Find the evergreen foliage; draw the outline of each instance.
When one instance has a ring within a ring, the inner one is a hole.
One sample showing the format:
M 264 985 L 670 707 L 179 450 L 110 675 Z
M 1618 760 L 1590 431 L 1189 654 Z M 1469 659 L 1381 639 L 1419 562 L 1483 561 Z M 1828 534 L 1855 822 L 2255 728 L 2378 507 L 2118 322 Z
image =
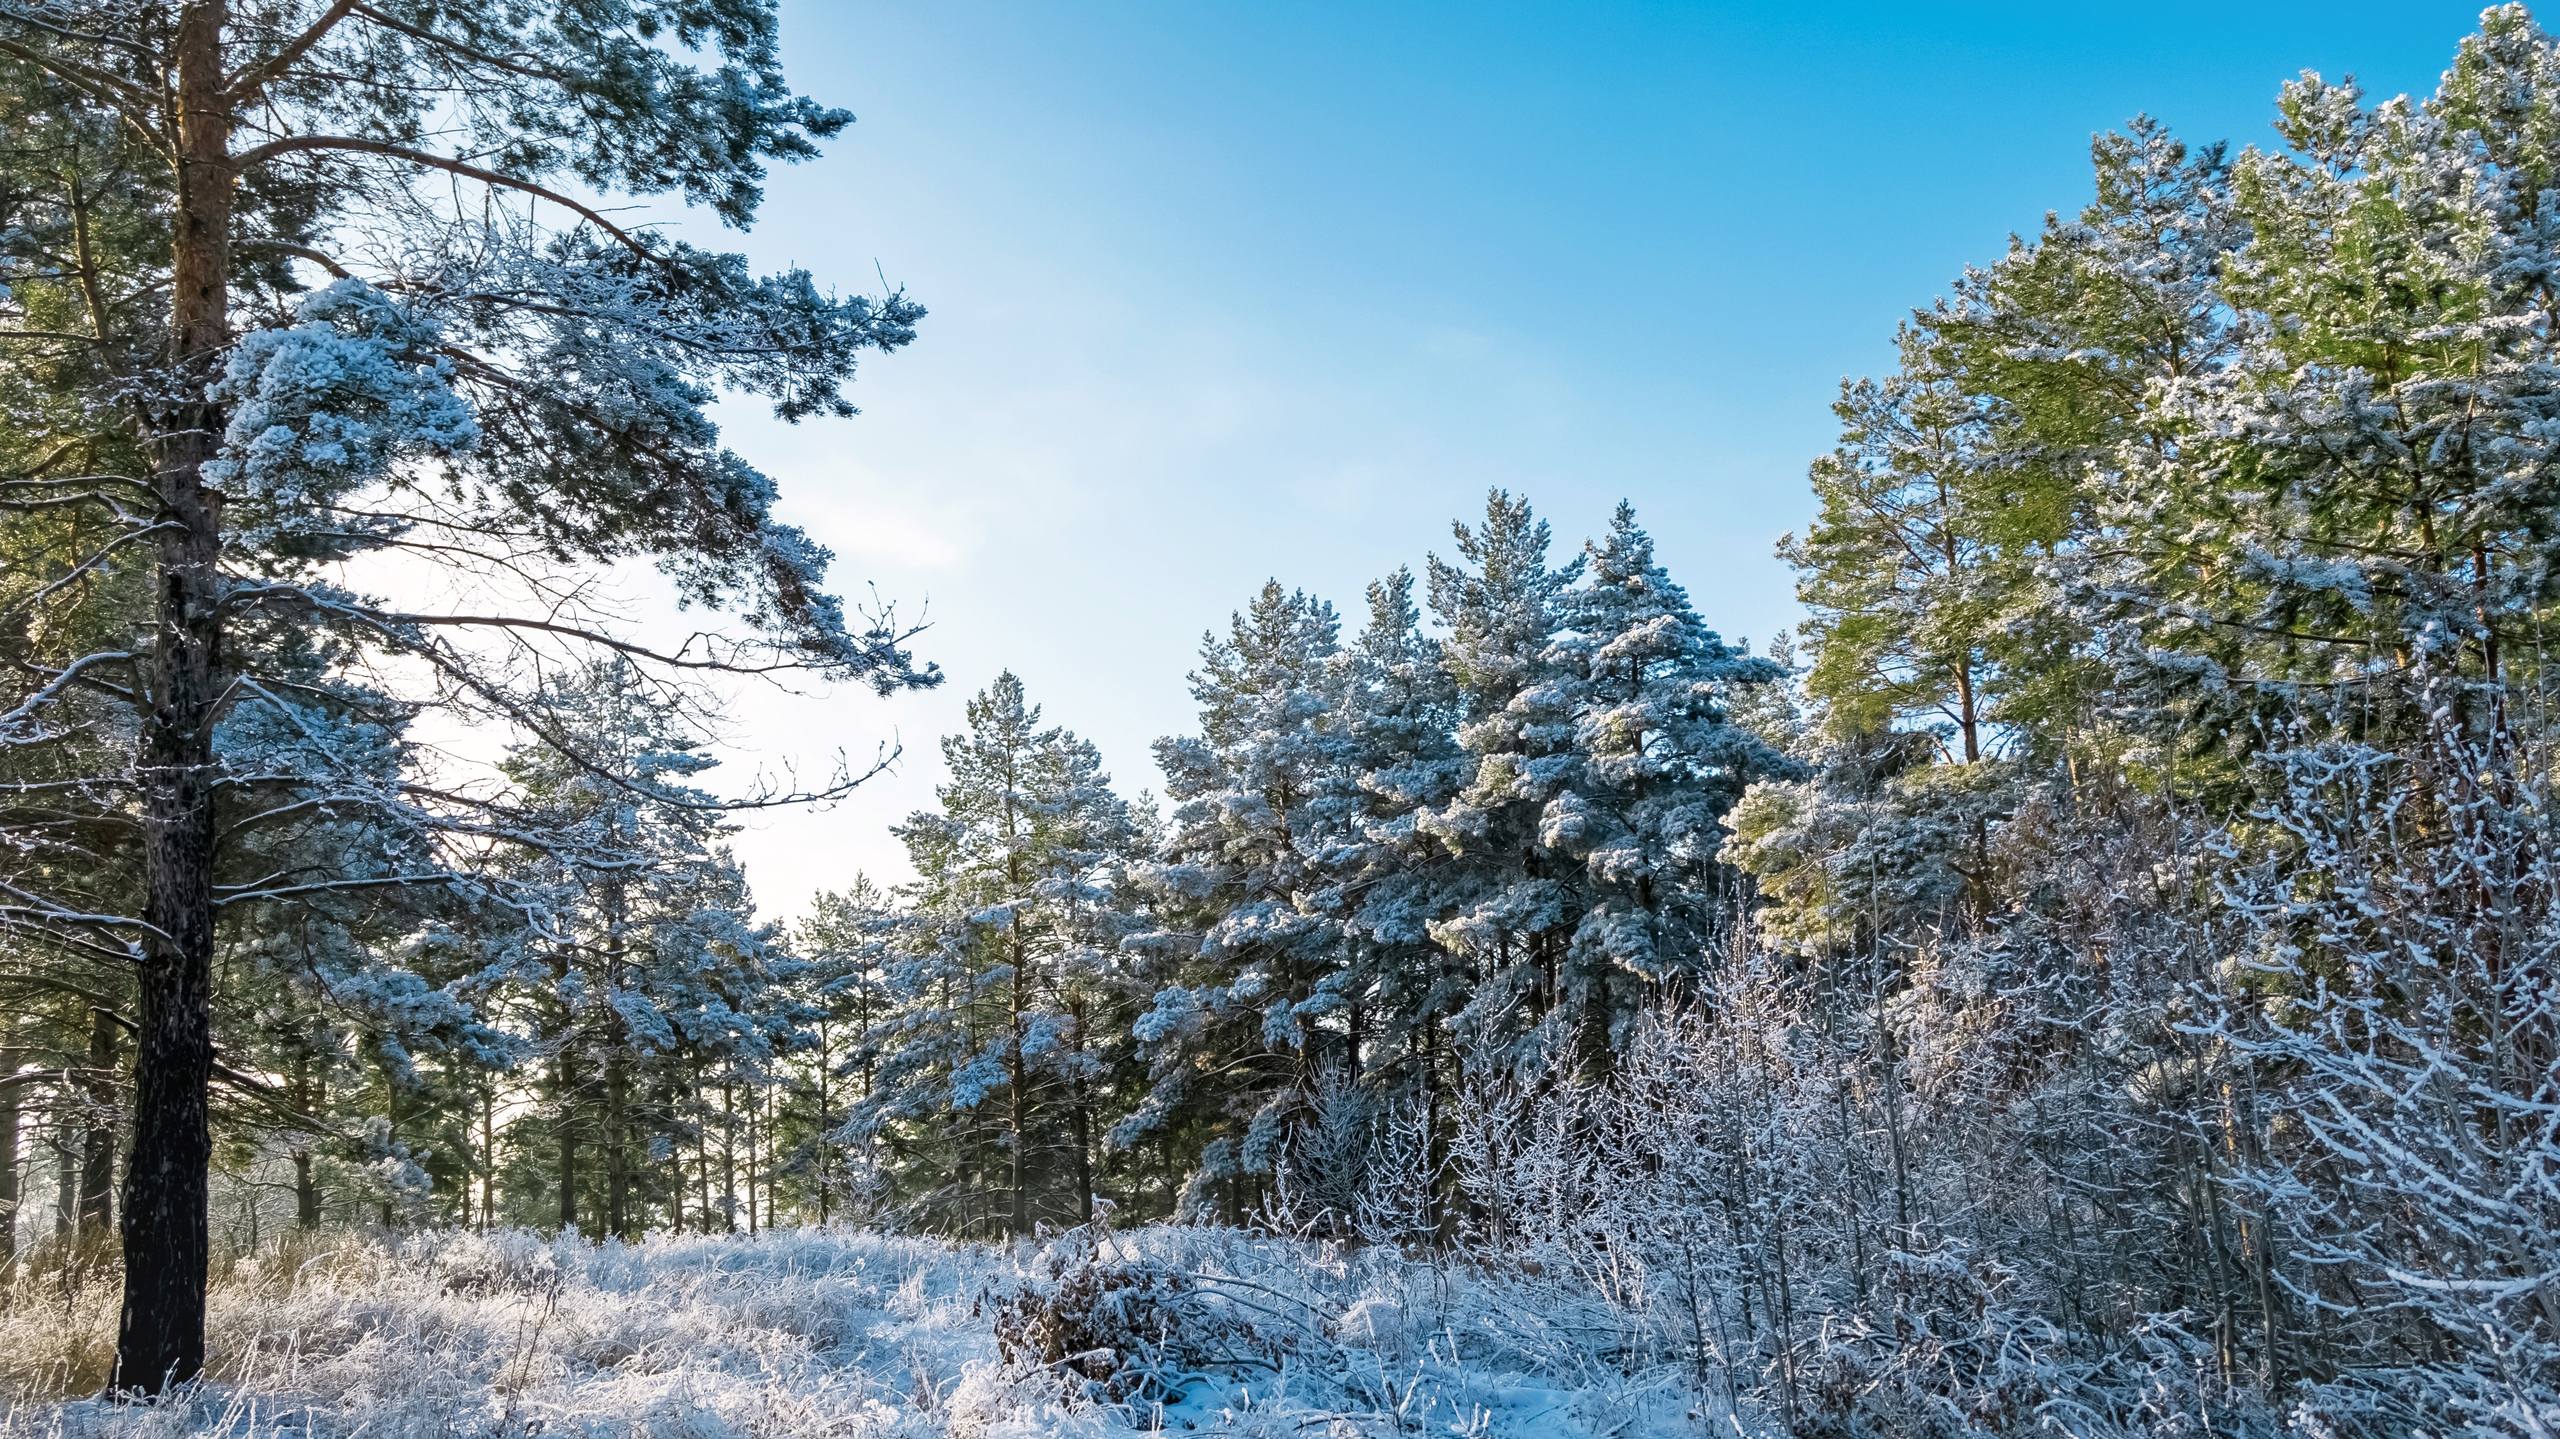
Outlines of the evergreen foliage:
M 1114 1216 L 1289 1231 L 1302 1268 L 1410 1265 L 1510 1296 L 1464 1343 L 1612 1375 L 1743 1434 L 2544 1437 L 2560 1430 L 2560 722 L 2544 657 L 2560 570 L 2560 50 L 2519 6 L 2489 11 L 2430 97 L 2382 101 L 2308 75 L 2278 98 L 2278 144 L 2233 155 L 2143 118 L 2092 143 L 2093 194 L 1907 317 L 1888 374 L 1844 384 L 1805 530 L 1780 544 L 1808 618 L 1764 656 L 1710 628 L 1624 503 L 1577 553 L 1503 489 L 1434 556 L 1371 584 L 1359 624 L 1274 578 L 1200 643 L 1193 727 L 1156 745 L 1164 796 L 1130 799 L 1008 671 L 969 701 L 932 804 L 896 827 L 915 876 L 889 889 L 854 875 L 789 928 L 762 920 L 729 843 L 738 809 L 843 792 L 721 794 L 707 737 L 716 682 L 793 671 L 890 690 L 934 682 L 892 616 L 851 616 L 824 590 L 825 557 L 706 417 L 720 392 L 755 394 L 788 419 L 841 415 L 856 359 L 907 344 L 920 312 L 900 295 L 846 299 L 621 221 L 570 194 L 669 195 L 744 225 L 766 163 L 806 158 L 848 118 L 786 89 L 768 0 L 0 4 L 0 916 L 0 1267 L 120 1243 L 125 1284 L 114 1388 L 152 1393 L 199 1376 L 211 1255 L 284 1226 L 532 1225 L 600 1239 L 860 1221 L 1034 1248 L 1063 1231 L 1054 1286 L 992 1304 L 1041 1381 L 1121 1403 L 1187 1343 L 1264 1341 L 1191 1270 L 1107 1257 Z M 635 560 L 734 626 L 653 648 L 591 588 Z M 1366 1298 L 1246 1360 L 1279 1372 L 1396 1329 Z M 369 592 L 396 558 L 503 601 L 433 610 Z M 420 737 L 457 720 L 488 725 L 506 757 L 475 768 Z M 1160 1309 L 1211 1328 L 1142 1335 Z

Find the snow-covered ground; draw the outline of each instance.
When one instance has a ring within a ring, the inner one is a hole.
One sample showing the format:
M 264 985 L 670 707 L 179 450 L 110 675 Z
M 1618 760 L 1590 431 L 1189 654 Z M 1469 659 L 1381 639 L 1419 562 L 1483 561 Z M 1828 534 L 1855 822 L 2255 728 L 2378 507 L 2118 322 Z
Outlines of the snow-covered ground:
M 848 1231 L 784 1231 L 751 1238 L 678 1237 L 599 1247 L 519 1233 L 353 1237 L 242 1261 L 217 1286 L 214 1377 L 188 1405 L 124 1411 L 90 1401 L 22 1400 L 0 1420 L 0 1435 L 23 1436 L 507 1436 L 1110 1436 L 1164 1432 L 1260 1436 L 1662 1436 L 1737 1431 L 1707 1414 L 1673 1374 L 1615 1364 L 1605 1315 L 1558 1311 L 1553 1297 L 1394 1256 L 1213 1230 L 1154 1228 L 1003 1249 Z M 23 1288 L 0 1320 L 0 1374 L 19 1393 L 79 1393 L 95 1385 L 114 1320 L 112 1284 Z

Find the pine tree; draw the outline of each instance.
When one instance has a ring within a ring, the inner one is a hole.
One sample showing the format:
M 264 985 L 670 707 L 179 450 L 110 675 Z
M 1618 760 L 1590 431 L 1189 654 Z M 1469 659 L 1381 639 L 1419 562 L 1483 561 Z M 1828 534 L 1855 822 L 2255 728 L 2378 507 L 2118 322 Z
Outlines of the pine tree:
M 1559 1021 L 1577 1035 L 1585 1064 L 1606 1068 L 1636 1016 L 1663 994 L 1683 992 L 1731 946 L 1741 914 L 1741 890 L 1721 861 L 1725 815 L 1752 779 L 1789 774 L 1794 766 L 1729 716 L 1737 693 L 1778 679 L 1778 667 L 1729 645 L 1699 620 L 1684 592 L 1660 566 L 1630 504 L 1619 504 L 1606 537 L 1587 546 L 1582 576 L 1560 605 L 1561 634 L 1549 652 L 1557 677 L 1522 697 L 1525 710 L 1571 735 L 1560 762 L 1540 766 L 1540 844 L 1577 865 L 1582 906 L 1557 994 Z
M 535 988 L 536 1040 L 550 1072 L 550 1120 L 558 1154 L 557 1221 L 607 1235 L 634 1238 L 656 1189 L 652 1150 L 673 1145 L 677 1117 L 651 1099 L 674 1074 L 731 1085 L 760 1080 L 777 1055 L 800 1042 L 802 1010 L 789 992 L 793 963 L 767 927 L 756 924 L 744 877 L 724 843 L 732 827 L 717 799 L 693 782 L 714 765 L 685 726 L 675 696 L 654 692 L 634 664 L 611 659 L 553 681 L 545 706 L 575 751 L 546 744 L 521 746 L 507 768 L 525 792 L 527 819 L 555 837 L 542 856 L 546 934 L 521 977 Z M 593 1151 L 602 1183 L 591 1208 L 580 1149 Z
M 2179 447 L 2181 426 L 2151 401 L 2156 388 L 2189 383 L 2228 364 L 2238 340 L 2223 283 L 2230 254 L 2245 238 L 2223 145 L 2189 145 L 2146 116 L 2098 138 L 2091 145 L 2094 199 L 2073 217 L 2050 216 L 2034 240 L 2014 240 L 2003 259 L 1960 276 L 1951 298 L 1915 315 L 1901 383 L 1952 391 L 1967 417 L 1946 501 L 1931 520 L 1942 551 L 1952 536 L 1955 568 L 1929 582 L 1957 612 L 1942 619 L 1921 618 L 1941 649 L 1963 642 L 1967 618 L 1978 624 L 1975 716 L 1997 736 L 1982 747 L 2069 764 L 2106 764 L 2121 746 L 2118 715 L 2108 710 L 2105 651 L 2114 641 L 2086 604 L 2118 539 L 2106 511 L 2130 467 Z
M 0 226 L 11 385 L 44 386 L 65 356 L 121 381 L 71 423 L 26 431 L 0 478 L 10 514 L 81 515 L 92 551 L 134 564 L 139 642 L 104 644 L 36 670 L 0 744 L 41 747 L 70 715 L 72 694 L 124 700 L 132 762 L 97 782 L 133 785 L 144 876 L 138 910 L 100 910 L 41 885 L 13 902 L 13 924 L 73 945 L 131 954 L 138 979 L 132 1148 L 121 1215 L 126 1287 L 114 1384 L 154 1393 L 202 1368 L 216 922 L 336 889 L 449 884 L 451 875 L 314 875 L 227 889 L 220 864 L 234 822 L 217 734 L 226 712 L 281 692 L 245 635 L 261 627 L 302 630 L 437 677 L 437 694 L 542 731 L 534 697 L 497 654 L 629 641 L 558 581 L 557 564 L 654 559 L 686 599 L 735 609 L 753 634 L 657 660 L 735 670 L 797 665 L 891 687 L 917 681 L 894 624 L 851 623 L 821 587 L 825 552 L 771 515 L 772 485 L 721 447 L 704 407 L 724 387 L 767 397 L 786 418 L 849 412 L 840 392 L 861 352 L 905 344 L 919 311 L 903 300 L 833 299 L 802 274 L 757 278 L 737 259 L 672 241 L 565 193 L 674 193 L 737 226 L 752 219 L 765 163 L 805 158 L 850 118 L 788 92 L 768 0 L 563 7 L 517 0 L 466 10 L 408 0 L 322 5 L 310 0 L 119 1 L 0 9 L 0 87 L 13 111 L 59 113 L 53 136 L 81 162 L 16 172 L 10 204 L 42 223 Z M 484 582 L 521 581 L 534 597 L 452 613 L 359 595 L 339 577 L 345 561 L 394 550 Z M 406 803 L 458 835 L 490 833 L 467 789 Z M 26 307 L 59 302 L 82 323 L 61 329 Z M 91 444 L 104 414 L 135 443 Z
M 2299 697 L 2343 686 L 2365 693 L 2359 720 L 2411 740 L 2440 719 L 2414 703 L 2422 685 L 2475 733 L 2499 727 L 2498 681 L 2537 675 L 2536 637 L 2555 600 L 2555 457 L 2551 444 L 2551 180 L 2560 152 L 2541 113 L 2559 91 L 2548 41 L 2519 6 L 2491 11 L 2430 100 L 2367 108 L 2357 87 L 2307 77 L 2285 88 L 2277 125 L 2287 150 L 2244 153 L 2231 168 L 2232 211 L 2248 237 L 2230 256 L 2219 292 L 2233 315 L 2227 361 L 2177 376 L 2155 405 L 2176 446 L 2136 455 L 2104 497 L 2104 524 L 2121 539 L 2089 579 L 2091 613 L 2124 629 L 2119 680 L 2131 700 L 2221 735 L 2253 736 L 2279 712 L 2315 714 Z M 2461 691 L 2440 687 L 2456 672 L 2475 682 Z
M 1371 1095 L 1418 1099 L 1435 1116 L 1450 1078 L 1446 1026 L 1467 999 L 1461 974 L 1431 928 L 1451 912 L 1444 895 L 1446 850 L 1421 829 L 1426 812 L 1453 799 L 1468 778 L 1468 766 L 1454 738 L 1457 697 L 1437 641 L 1424 632 L 1411 572 L 1403 569 L 1368 587 L 1369 620 L 1344 656 L 1344 781 L 1325 814 L 1327 888 L 1317 893 L 1318 907 L 1345 920 L 1348 1009 L 1343 1084 Z
M 1583 908 L 1571 861 L 1555 855 L 1541 835 L 1547 778 L 1570 761 L 1571 723 L 1543 711 L 1550 685 L 1558 679 L 1554 646 L 1566 593 L 1581 574 L 1582 558 L 1550 566 L 1551 530 L 1526 501 L 1491 491 L 1481 526 L 1453 525 L 1459 560 L 1431 558 L 1427 572 L 1430 607 L 1449 632 L 1441 647 L 1442 662 L 1458 693 L 1458 741 L 1468 772 L 1458 793 L 1420 813 L 1417 826 L 1447 850 L 1442 895 L 1451 912 L 1431 925 L 1434 938 L 1464 958 L 1471 999 L 1454 1024 L 1469 1067 L 1483 1074 L 1537 1070 L 1548 1056 L 1536 1041 L 1557 1008 L 1565 953 Z
M 1330 605 L 1272 580 L 1231 620 L 1227 636 L 1206 635 L 1190 687 L 1200 712 L 1200 732 L 1156 745 L 1173 806 L 1151 883 L 1163 929 L 1133 941 L 1167 960 L 1172 972 L 1137 1025 L 1154 1077 L 1148 1097 L 1115 1131 L 1120 1146 L 1183 1129 L 1197 1155 L 1182 1201 L 1185 1212 L 1242 1215 L 1328 1061 L 1340 1062 L 1347 1044 L 1341 919 L 1319 906 L 1326 807 L 1341 790 L 1347 748 L 1341 726 L 1338 618 Z
M 954 1228 L 1019 1235 L 1043 1221 L 1091 1218 L 1096 1194 L 1093 1094 L 1103 1075 L 1095 1029 L 1113 1017 L 1110 867 L 1130 842 L 1129 819 L 1090 745 L 1061 728 L 1045 727 L 1018 678 L 1006 671 L 968 704 L 967 729 L 942 743 L 950 778 L 936 790 L 940 810 L 913 816 L 899 830 L 918 869 L 904 963 L 893 974 L 896 1008 L 883 1025 L 877 1089 L 857 1110 L 860 1126 L 875 1134 L 890 1125 L 925 1133 L 930 1143 L 908 1161 L 910 1201 Z M 916 1159 L 948 1170 L 926 1179 Z
M 2228 363 L 2235 341 L 2220 276 L 2241 234 L 2221 146 L 2190 147 L 2147 118 L 2092 143 L 2095 199 L 2073 217 L 2056 216 L 1994 264 L 1965 271 L 1948 299 L 1915 314 L 1899 335 L 1896 372 L 1842 387 L 1840 446 L 1811 469 L 1819 517 L 1779 552 L 1796 571 L 1813 661 L 1802 681 L 1819 731 L 1803 736 L 1809 777 L 1763 785 L 1736 815 L 1743 859 L 1769 901 L 1764 930 L 1808 953 L 1981 926 L 2014 900 L 2014 882 L 1997 861 L 1999 828 L 2059 766 L 2065 780 L 2103 773 L 2159 729 L 2132 704 L 2107 702 L 2114 640 L 2095 596 L 2123 591 L 2106 577 L 2122 540 L 2107 528 L 2107 496 L 2124 490 L 2129 458 L 2174 451 L 2180 427 L 2149 402 L 2155 387 L 2191 381 Z
M 1800 573 L 1798 595 L 1811 613 L 1803 631 L 1818 658 L 1807 682 L 1835 724 L 1855 733 L 1914 717 L 1951 734 L 1951 757 L 1968 764 L 1983 759 L 1990 741 L 2000 629 L 1994 622 L 2009 600 L 1994 572 L 1992 526 L 2011 522 L 1981 493 L 1991 440 L 1982 406 L 1949 379 L 1928 374 L 1931 357 L 1923 337 L 1905 332 L 1903 370 L 1885 380 L 1847 382 L 1834 408 L 1844 427 L 1841 448 L 1812 467 L 1812 484 L 1822 514 L 1804 538 L 1782 540 L 1779 554 Z
M 877 1035 L 893 1003 L 887 974 L 897 922 L 887 894 L 865 875 L 858 875 L 845 890 L 818 893 L 794 932 L 793 947 L 801 962 L 794 989 L 810 1013 L 810 1043 L 792 1065 L 795 1106 L 785 1113 L 786 1164 L 815 1220 L 823 1226 L 845 1213 L 859 1213 L 880 1199 L 878 1155 L 844 1131 L 857 1109 L 872 1099 L 879 1060 Z

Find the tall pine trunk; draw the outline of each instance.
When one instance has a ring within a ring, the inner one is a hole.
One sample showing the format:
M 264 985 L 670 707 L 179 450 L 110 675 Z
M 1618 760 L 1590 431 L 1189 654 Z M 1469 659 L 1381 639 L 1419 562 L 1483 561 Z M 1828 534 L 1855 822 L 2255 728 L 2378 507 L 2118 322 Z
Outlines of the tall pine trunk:
M 111 1076 L 118 1061 L 118 1030 L 113 1015 L 102 1007 L 91 1008 L 87 1074 L 80 1085 L 82 1121 L 77 1226 L 83 1237 L 103 1236 L 114 1222 L 114 1155 L 118 1128 Z
M 558 1227 L 563 1234 L 577 1227 L 576 1152 L 576 1136 L 573 1117 L 565 1107 L 556 1127 L 558 1196 L 557 1217 Z
M 1028 1080 L 1025 1050 L 1027 1038 L 1027 1006 L 1024 951 L 1017 921 L 1013 933 L 1013 973 L 1009 1005 L 1009 1040 L 1007 1058 L 1008 1094 L 1007 1122 L 1010 1153 L 1010 1208 L 1008 1233 L 1017 1236 L 1028 1234 L 1031 1228 L 1027 1162 Z
M 156 483 L 160 525 L 155 626 L 142 676 L 145 704 L 139 772 L 145 819 L 146 920 L 139 973 L 132 1149 L 124 1182 L 122 1226 L 124 1289 L 111 1387 L 155 1394 L 202 1372 L 209 1251 L 212 902 L 215 832 L 211 783 L 213 719 L 220 678 L 219 500 L 203 483 L 202 467 L 215 453 L 221 426 L 215 407 L 191 397 L 228 341 L 227 292 L 232 194 L 229 102 L 222 92 L 226 0 L 195 0 L 182 8 L 177 24 L 175 100 L 180 142 L 173 247 L 172 321 L 179 398 L 159 426 Z
M 14 1275 L 18 1246 L 18 1224 L 23 1191 L 23 1173 L 19 1156 L 22 1109 L 21 1086 L 11 1083 L 0 1089 L 0 1282 Z M 24 1051 L 13 1046 L 0 1048 L 0 1079 L 15 1075 L 24 1059 Z
M 725 1080 L 721 1087 L 721 1157 L 723 1218 L 723 1232 L 735 1233 L 737 1229 L 738 1201 L 736 1150 L 737 1135 L 733 1085 Z
M 1083 1000 L 1079 998 L 1070 1005 L 1076 1069 L 1072 1084 L 1072 1137 L 1075 1148 L 1075 1168 L 1079 1205 L 1079 1223 L 1091 1225 L 1095 1217 L 1095 1178 L 1092 1160 L 1092 1098 L 1085 1078 L 1084 1055 L 1088 1021 Z
M 618 1021 L 607 1037 L 605 1056 L 605 1124 L 606 1196 L 605 1231 L 617 1240 L 631 1237 L 630 1181 L 628 1147 L 629 1074 L 628 1069 L 629 1034 Z M 618 992 L 625 982 L 627 890 L 623 882 L 615 877 L 604 885 L 604 911 L 607 927 L 607 982 L 610 989 Z M 620 841 L 618 822 L 607 832 L 616 843 Z
M 314 1136 L 303 1135 L 292 1150 L 297 1227 L 307 1232 L 316 1230 L 322 1222 L 321 1196 L 317 1184 L 315 1156 L 313 1150 Z M 294 1102 L 300 1113 L 317 1116 L 326 1098 L 326 1081 L 312 1075 L 310 1055 L 297 1055 Z
M 306 1232 L 316 1231 L 320 1225 L 322 1216 L 313 1155 L 306 1143 L 293 1151 L 294 1184 L 297 1227 Z
M 606 1230 L 613 1238 L 631 1238 L 630 1180 L 627 1149 L 628 1103 L 628 1076 L 624 1045 L 618 1040 L 608 1049 L 606 1063 L 606 1167 L 607 1171 Z
M 494 1096 L 492 1087 L 484 1083 L 479 1092 L 481 1146 L 483 1161 L 478 1227 L 483 1233 L 488 1229 L 494 1216 L 497 1173 L 497 1153 L 494 1137 Z
M 746 1126 L 745 1191 L 745 1206 L 748 1234 L 759 1233 L 758 1188 L 759 1175 L 760 1109 L 760 1092 L 750 1087 L 746 1097 L 745 1122 Z
M 385 1100 L 385 1138 L 396 1154 L 400 1137 L 399 1080 L 386 1060 L 381 1066 Z M 396 1218 L 394 1198 L 395 1191 L 386 1190 L 379 1207 L 379 1222 L 386 1231 L 393 1228 Z
M 831 1137 L 833 1130 L 830 1083 L 833 1058 L 831 1026 L 822 1016 L 817 1023 L 818 1040 L 815 1070 L 816 1094 L 816 1120 L 812 1145 L 812 1155 L 819 1228 L 826 1228 L 831 1222 L 835 1167 L 835 1159 Z
M 50 1233 L 56 1240 L 68 1241 L 77 1207 L 78 1163 L 77 1128 L 68 1103 L 58 1106 L 46 1144 L 53 1156 L 52 1174 L 55 1190 Z

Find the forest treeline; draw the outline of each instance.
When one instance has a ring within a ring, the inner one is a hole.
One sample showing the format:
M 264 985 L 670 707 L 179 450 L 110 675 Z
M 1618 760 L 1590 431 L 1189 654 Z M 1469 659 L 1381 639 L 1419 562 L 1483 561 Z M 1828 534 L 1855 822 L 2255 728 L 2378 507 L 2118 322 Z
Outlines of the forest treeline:
M 1705 629 L 1625 508 L 1578 554 L 1557 553 L 1524 502 L 1497 492 L 1445 557 L 1373 585 L 1361 624 L 1274 582 L 1202 646 L 1196 731 L 1157 747 L 1168 792 L 1133 809 L 1097 782 L 1098 759 L 1001 681 L 973 704 L 940 805 L 902 830 L 921 878 L 898 892 L 835 895 L 803 948 L 854 963 L 870 1044 L 840 1127 L 849 1197 L 967 1233 L 1082 1220 L 1100 1196 L 1140 1212 L 1373 1233 L 1598 1277 L 1685 1313 L 1701 1374 L 1751 1386 L 1802 1431 L 1958 1432 L 2149 1415 L 2164 1433 L 2246 1426 L 2298 1404 L 2336 1432 L 2544 1433 L 2560 1377 L 2560 991 L 2552 899 L 2553 720 L 2542 640 L 2558 586 L 2560 51 L 2519 8 L 2490 11 L 2429 99 L 2383 101 L 2307 76 L 2279 97 L 2278 145 L 2231 154 L 2143 120 L 2094 144 L 2094 200 L 1970 271 L 1901 329 L 1895 370 L 1842 388 L 1839 446 L 1812 467 L 1815 519 L 1782 545 L 1810 617 L 1776 657 L 1749 657 Z
M 148 1049 L 201 946 L 213 1225 L 235 1246 L 286 1225 L 552 1225 L 599 1237 L 860 1220 L 990 1239 L 1153 1216 L 1284 1228 L 1585 1277 L 1720 1388 L 1807 1434 L 2097 1432 L 2547 1435 L 2560 1425 L 2560 937 L 2546 621 L 2560 602 L 2560 45 L 2516 6 L 2489 11 L 2429 98 L 2382 100 L 2309 76 L 2283 89 L 2274 144 L 2233 154 L 2144 119 L 2094 142 L 2094 198 L 1970 270 L 1901 327 L 1893 371 L 1841 388 L 1838 447 L 1812 465 L 1814 519 L 1782 545 L 1809 619 L 1761 656 L 1709 629 L 1625 505 L 1577 549 L 1501 490 L 1435 554 L 1372 584 L 1355 619 L 1275 579 L 1202 640 L 1192 731 L 1157 744 L 1163 793 L 1132 795 L 1008 673 L 971 699 L 934 804 L 897 828 L 916 877 L 889 889 L 852 877 L 790 926 L 760 920 L 727 839 L 741 801 L 710 788 L 700 673 L 813 668 L 891 689 L 932 682 L 892 618 L 849 617 L 817 589 L 823 553 L 764 514 L 771 487 L 719 448 L 696 406 L 721 384 L 765 393 L 788 416 L 837 410 L 854 351 L 904 345 L 920 312 L 901 298 L 841 301 L 589 214 L 547 239 L 405 214 L 418 186 L 334 169 L 241 188 L 273 242 L 237 257 L 248 326 L 196 360 L 142 362 L 126 343 L 167 306 L 166 202 L 102 78 L 0 49 L 12 137 L 0 199 L 0 554 L 0 1003 L 0 1245 L 134 1228 L 137 1165 L 159 1165 Z M 760 625 L 754 644 L 655 653 L 581 617 L 578 565 L 643 555 Z M 347 560 L 402 546 L 504 573 L 541 600 L 516 620 L 400 611 L 342 580 Z M 202 415 L 133 377 L 207 365 L 221 443 L 184 460 L 228 513 L 218 579 L 184 594 L 190 497 L 167 456 Z M 590 137 L 577 164 L 746 211 L 752 187 Z M 842 122 L 774 86 L 757 153 L 790 159 Z M 494 772 L 411 735 L 430 709 L 517 736 Z M 442 13 L 392 35 L 459 75 L 492 61 Z M 200 869 L 162 852 L 192 773 L 208 774 Z M 363 281 L 330 247 L 370 223 L 410 247 Z M 228 617 L 210 659 L 167 640 L 201 604 Z M 350 165 L 406 147 L 355 123 Z M 770 33 L 718 35 L 762 75 Z

